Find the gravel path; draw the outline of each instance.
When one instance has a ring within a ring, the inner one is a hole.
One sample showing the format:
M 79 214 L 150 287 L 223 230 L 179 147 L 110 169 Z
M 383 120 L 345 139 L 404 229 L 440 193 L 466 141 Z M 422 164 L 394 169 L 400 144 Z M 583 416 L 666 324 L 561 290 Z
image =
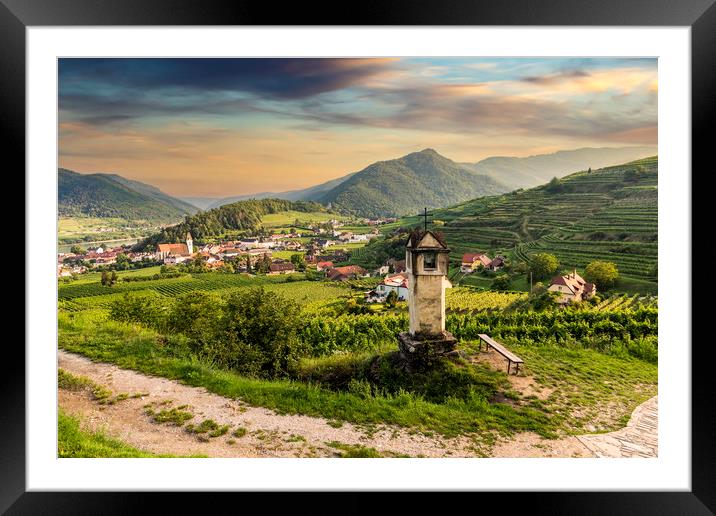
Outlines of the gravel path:
M 198 454 L 213 457 L 331 457 L 340 455 L 338 449 L 328 444 L 332 442 L 373 448 L 385 456 L 438 457 L 473 457 L 482 456 L 470 438 L 427 437 L 398 427 L 383 425 L 370 432 L 346 422 L 336 429 L 327 419 L 298 415 L 284 415 L 211 393 L 203 388 L 184 385 L 164 378 L 149 376 L 109 364 L 93 362 L 85 357 L 59 350 L 57 366 L 75 375 L 87 377 L 117 394 L 143 394 L 110 404 L 99 404 L 88 392 L 59 389 L 58 398 L 59 406 L 68 413 L 79 417 L 84 428 L 93 431 L 102 431 L 140 449 L 159 454 L 192 455 Z M 499 439 L 489 454 L 494 457 L 570 457 L 627 456 L 628 450 L 635 450 L 639 456 L 650 456 L 643 443 L 653 443 L 652 452 L 656 455 L 656 397 L 636 410 L 628 426 L 617 432 L 547 440 L 533 433 L 521 433 L 508 440 Z M 209 438 L 187 432 L 183 427 L 157 423 L 145 412 L 148 405 L 155 410 L 183 407 L 195 416 L 186 423 L 197 425 L 207 418 L 221 425 L 229 425 L 229 430 L 224 436 Z M 241 428 L 246 430 L 245 435 L 238 437 L 231 434 Z

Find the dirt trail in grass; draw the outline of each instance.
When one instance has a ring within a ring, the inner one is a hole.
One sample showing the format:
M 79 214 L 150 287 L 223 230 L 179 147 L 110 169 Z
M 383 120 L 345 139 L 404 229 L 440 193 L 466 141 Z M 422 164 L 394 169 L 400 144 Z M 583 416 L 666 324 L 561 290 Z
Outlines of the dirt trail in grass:
M 88 391 L 59 390 L 59 406 L 68 413 L 79 417 L 84 428 L 93 431 L 101 430 L 137 448 L 154 453 L 182 455 L 202 454 L 212 457 L 330 457 L 339 455 L 339 450 L 325 443 L 332 442 L 374 448 L 384 456 L 399 455 L 434 457 L 467 457 L 476 456 L 473 442 L 466 438 L 447 439 L 408 433 L 405 429 L 384 426 L 369 436 L 364 430 L 347 423 L 338 428 L 332 427 L 326 419 L 297 415 L 283 415 L 211 393 L 202 388 L 187 386 L 171 380 L 149 376 L 109 364 L 92 362 L 87 358 L 60 350 L 57 366 L 77 376 L 84 376 L 111 390 L 114 395 L 144 393 L 144 396 L 122 400 L 110 405 L 97 403 Z M 220 425 L 230 425 L 229 431 L 224 435 L 202 442 L 199 435 L 188 433 L 183 427 L 155 423 L 145 408 L 151 403 L 155 411 L 188 405 L 185 410 L 195 415 L 188 423 L 197 425 L 210 418 Z M 238 428 L 246 428 L 246 434 L 238 438 L 231 434 Z M 165 405 L 158 405 L 167 400 L 172 402 Z
M 578 437 L 548 440 L 532 433 L 521 433 L 510 439 L 499 439 L 491 451 L 477 449 L 473 440 L 463 437 L 457 438 L 429 437 L 397 427 L 384 425 L 371 432 L 347 423 L 335 429 L 326 419 L 299 415 L 281 415 L 264 408 L 256 407 L 208 392 L 204 388 L 187 386 L 164 378 L 149 376 L 109 364 L 93 362 L 82 356 L 59 350 L 57 366 L 77 376 L 84 376 L 112 391 L 114 395 L 125 393 L 131 397 L 112 404 L 101 404 L 87 391 L 59 390 L 59 404 L 66 412 L 79 418 L 84 429 L 104 432 L 142 450 L 159 454 L 188 455 L 205 455 L 211 457 L 332 457 L 341 455 L 335 443 L 373 448 L 384 456 L 465 457 L 485 456 L 485 452 L 494 457 L 584 457 L 605 456 L 604 450 L 596 451 L 597 443 L 616 435 L 624 442 L 624 433 L 598 434 L 588 445 Z M 155 411 L 181 407 L 195 416 L 185 423 L 196 425 L 209 418 L 220 425 L 229 425 L 229 432 L 217 437 L 209 437 L 205 434 L 190 434 L 184 427 L 156 423 L 146 411 L 149 406 Z M 245 429 L 244 436 L 231 435 L 236 429 Z M 654 417 L 654 411 L 650 409 L 646 417 Z M 141 397 L 131 398 L 136 393 L 142 393 Z

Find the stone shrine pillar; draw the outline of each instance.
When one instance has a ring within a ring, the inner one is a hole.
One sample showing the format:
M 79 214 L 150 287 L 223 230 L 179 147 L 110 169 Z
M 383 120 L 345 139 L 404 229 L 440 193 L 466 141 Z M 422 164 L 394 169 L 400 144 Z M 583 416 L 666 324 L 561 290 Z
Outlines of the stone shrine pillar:
M 408 302 L 410 323 L 409 332 L 399 334 L 399 347 L 402 358 L 410 362 L 427 362 L 431 357 L 444 354 L 454 349 L 457 341 L 452 334 L 445 330 L 445 289 L 452 286 L 447 277 L 449 269 L 449 256 L 450 251 L 441 235 L 427 230 L 413 230 L 406 244 L 406 268 L 409 290 Z

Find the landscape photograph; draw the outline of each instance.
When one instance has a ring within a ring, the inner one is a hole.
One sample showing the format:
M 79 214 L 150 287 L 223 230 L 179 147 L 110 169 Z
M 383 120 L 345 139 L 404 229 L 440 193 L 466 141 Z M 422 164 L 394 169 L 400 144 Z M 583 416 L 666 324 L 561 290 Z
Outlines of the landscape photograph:
M 58 58 L 57 269 L 57 456 L 61 458 L 658 458 L 658 71 L 656 58 L 478 57 L 257 58 Z

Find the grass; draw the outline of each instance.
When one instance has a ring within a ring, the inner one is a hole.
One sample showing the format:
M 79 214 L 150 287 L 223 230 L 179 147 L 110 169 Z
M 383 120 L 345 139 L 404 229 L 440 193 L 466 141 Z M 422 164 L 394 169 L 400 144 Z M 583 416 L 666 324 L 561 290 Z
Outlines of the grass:
M 231 435 L 237 438 L 240 438 L 245 436 L 248 432 L 249 431 L 245 428 L 243 427 L 239 427 L 233 431 Z
M 146 413 L 151 416 L 154 422 L 161 424 L 169 423 L 178 426 L 182 426 L 187 421 L 194 417 L 193 413 L 183 410 L 188 406 L 184 405 L 179 407 L 168 409 L 163 409 L 156 413 L 152 408 L 146 408 Z
M 163 458 L 176 457 L 175 455 L 163 454 L 158 455 L 137 449 L 117 439 L 108 436 L 102 432 L 89 432 L 81 429 L 79 419 L 65 413 L 60 409 L 58 415 L 58 457 L 63 458 L 148 458 L 159 457 Z M 205 457 L 202 455 L 193 455 L 190 457 Z
M 352 445 L 335 441 L 325 442 L 330 447 L 338 450 L 340 458 L 381 458 L 385 455 L 380 454 L 376 449 L 359 445 Z
M 86 377 L 74 375 L 60 368 L 58 370 L 58 387 L 62 389 L 73 391 L 85 390 L 91 393 L 94 399 L 101 404 L 106 404 L 111 405 L 117 402 L 130 398 L 129 393 L 120 393 L 112 397 L 112 391 L 106 387 L 98 384 Z M 139 397 L 142 393 L 136 393 L 130 397 Z
M 60 336 L 59 343 L 61 348 L 122 367 L 179 381 L 192 386 L 201 386 L 214 393 L 285 414 L 301 414 L 367 426 L 384 423 L 452 436 L 463 434 L 477 435 L 495 431 L 507 434 L 524 431 L 533 431 L 548 438 L 563 430 L 574 432 L 583 424 L 572 424 L 564 412 L 583 404 L 587 407 L 598 407 L 597 403 L 614 403 L 618 418 L 656 391 L 657 366 L 637 360 L 602 354 L 592 350 L 551 347 L 515 347 L 514 351 L 525 359 L 527 367 L 539 383 L 550 388 L 558 388 L 564 393 L 548 403 L 530 399 L 523 407 L 507 403 L 491 403 L 482 395 L 467 395 L 462 398 L 451 397 L 435 402 L 405 390 L 366 395 L 363 391 L 333 390 L 311 382 L 284 380 L 271 381 L 245 377 L 230 371 L 220 370 L 185 354 L 180 349 L 158 344 L 158 333 L 135 324 L 125 324 L 106 320 L 103 310 L 88 310 L 71 318 L 65 313 L 59 313 Z M 346 357 L 346 367 L 350 367 L 350 357 Z M 635 397 L 635 389 L 643 389 Z
M 229 425 L 220 425 L 210 418 L 202 421 L 199 425 L 187 425 L 185 429 L 187 432 L 197 434 L 206 434 L 210 437 L 218 437 L 226 434 L 229 429 Z

